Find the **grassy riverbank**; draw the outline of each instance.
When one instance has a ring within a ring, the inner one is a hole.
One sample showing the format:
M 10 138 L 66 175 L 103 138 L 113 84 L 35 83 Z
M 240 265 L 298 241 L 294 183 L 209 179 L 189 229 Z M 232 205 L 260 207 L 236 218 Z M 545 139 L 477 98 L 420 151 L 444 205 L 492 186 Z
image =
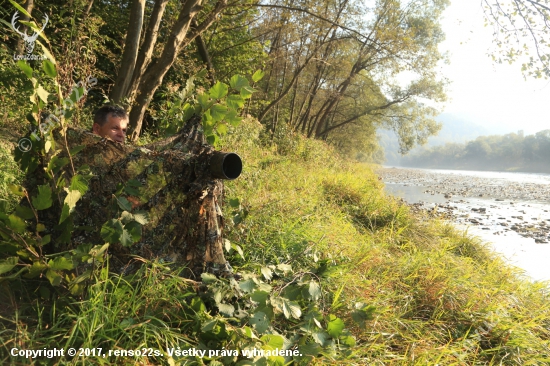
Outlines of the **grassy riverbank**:
M 276 346 L 282 337 L 285 346 L 296 345 L 305 354 L 294 362 L 305 364 L 499 364 L 522 365 L 549 363 L 550 304 L 545 286 L 523 280 L 475 239 L 466 237 L 441 222 L 412 214 L 408 207 L 385 195 L 377 177 L 368 166 L 342 160 L 323 144 L 298 137 L 280 139 L 270 148 L 259 143 L 260 126 L 250 120 L 225 141 L 224 150 L 239 152 L 245 163 L 243 176 L 226 184 L 224 213 L 227 219 L 227 237 L 233 246 L 228 255 L 235 271 L 243 275 L 235 292 L 230 281 L 207 278 L 208 288 L 180 278 L 162 264 L 147 264 L 137 276 L 106 276 L 106 270 L 98 271 L 96 282 L 82 298 L 58 297 L 48 293 L 33 293 L 30 283 L 3 281 L 0 299 L 4 305 L 0 313 L 1 360 L 5 364 L 30 363 L 9 355 L 11 348 L 28 349 L 63 347 L 99 347 L 114 349 L 148 348 L 165 351 L 169 347 L 243 349 L 253 344 L 266 349 Z M 165 356 L 160 357 L 74 358 L 73 363 L 166 364 L 236 364 L 243 357 L 181 358 Z M 260 306 L 269 321 L 240 315 L 240 311 L 258 314 L 254 307 Z M 282 364 L 282 359 L 270 358 L 256 363 Z M 226 304 L 234 307 L 235 313 L 221 307 L 216 295 Z M 293 299 L 280 307 L 277 298 Z M 69 362 L 70 358 L 60 358 L 55 362 Z

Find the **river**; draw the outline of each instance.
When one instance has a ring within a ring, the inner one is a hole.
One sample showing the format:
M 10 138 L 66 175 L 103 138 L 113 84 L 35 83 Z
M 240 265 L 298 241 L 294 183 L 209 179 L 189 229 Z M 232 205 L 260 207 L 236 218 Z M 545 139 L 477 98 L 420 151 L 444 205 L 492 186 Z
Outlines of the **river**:
M 482 238 L 486 242 L 497 252 L 501 254 L 512 264 L 520 268 L 535 281 L 543 281 L 550 280 L 550 174 L 503 172 L 447 170 L 392 167 L 382 167 L 377 172 L 384 181 L 387 193 L 403 198 L 407 203 L 418 207 L 447 213 L 457 227 Z

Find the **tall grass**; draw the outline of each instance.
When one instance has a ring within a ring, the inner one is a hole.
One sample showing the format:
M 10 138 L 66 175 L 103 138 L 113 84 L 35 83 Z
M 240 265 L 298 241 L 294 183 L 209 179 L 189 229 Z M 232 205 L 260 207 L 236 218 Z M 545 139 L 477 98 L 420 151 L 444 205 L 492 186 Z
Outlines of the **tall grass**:
M 288 263 L 297 271 L 306 271 L 315 262 L 335 265 L 320 278 L 324 292 L 322 308 L 341 317 L 357 342 L 349 353 L 310 359 L 312 364 L 386 365 L 391 364 L 422 365 L 430 364 L 451 365 L 537 365 L 549 363 L 550 307 L 547 284 L 532 283 L 490 251 L 477 239 L 465 235 L 444 222 L 410 212 L 407 206 L 385 194 L 382 185 L 369 166 L 343 160 L 322 143 L 295 136 L 276 137 L 274 141 L 263 141 L 260 124 L 249 119 L 224 141 L 223 150 L 239 152 L 245 163 L 243 176 L 226 184 L 225 199 L 239 204 L 225 205 L 226 237 L 243 249 L 242 257 L 235 252 L 229 259 L 236 272 L 261 274 L 261 267 Z M 194 346 L 200 342 L 196 335 L 205 314 L 193 300 L 202 290 L 199 284 L 181 278 L 162 264 L 148 263 L 132 276 L 110 275 L 105 267 L 81 299 L 55 297 L 48 293 L 34 293 L 29 283 L 1 282 L 0 301 L 7 304 L 0 313 L 1 358 L 4 363 L 19 364 L 24 362 L 7 354 L 12 347 L 35 349 L 46 347 L 78 345 L 91 348 L 130 349 L 149 348 L 165 350 L 169 345 Z M 208 364 L 208 359 L 136 358 L 106 357 L 56 361 L 86 364 L 158 364 Z M 369 307 L 369 316 L 359 323 L 351 313 L 359 302 Z M 288 321 L 278 324 L 281 330 L 295 325 Z M 240 223 L 232 225 L 230 217 L 239 217 Z

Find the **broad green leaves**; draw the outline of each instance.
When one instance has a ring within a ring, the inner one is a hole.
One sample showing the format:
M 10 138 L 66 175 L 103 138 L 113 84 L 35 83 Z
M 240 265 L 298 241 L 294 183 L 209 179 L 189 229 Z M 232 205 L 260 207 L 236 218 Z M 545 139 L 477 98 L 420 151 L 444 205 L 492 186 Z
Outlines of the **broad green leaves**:
M 55 78 L 57 75 L 57 71 L 55 65 L 49 60 L 47 59 L 43 61 L 42 66 L 43 70 L 47 73 L 46 74 L 52 78 Z
M 116 219 L 111 219 L 104 224 L 101 229 L 101 237 L 107 242 L 112 244 L 118 242 L 123 230 L 123 226 L 121 221 Z
M 19 257 L 9 257 L 3 260 L 0 260 L 0 274 L 2 274 L 10 271 L 17 265 Z
M 264 77 L 265 73 L 265 72 L 261 70 L 257 70 L 252 76 L 252 79 L 255 83 L 259 81 Z
M 17 66 L 22 70 L 27 77 L 27 78 L 31 79 L 33 74 L 33 70 L 25 61 L 21 60 L 17 62 Z
M 210 90 L 209 92 L 210 98 L 215 99 L 221 99 L 225 97 L 227 95 L 228 91 L 228 86 L 225 84 L 218 81 Z
M 244 77 L 240 75 L 234 75 L 230 80 L 230 86 L 240 92 L 243 87 L 247 87 L 250 85 L 249 84 L 248 80 Z
M 32 198 L 32 203 L 35 209 L 40 210 L 44 210 L 52 206 L 53 201 L 52 200 L 52 193 L 51 188 L 47 185 L 40 185 L 38 188 L 38 195 Z
M 329 315 L 329 320 L 327 326 L 327 333 L 334 338 L 338 338 L 342 333 L 343 330 L 345 326 L 344 322 L 340 319 L 333 315 Z

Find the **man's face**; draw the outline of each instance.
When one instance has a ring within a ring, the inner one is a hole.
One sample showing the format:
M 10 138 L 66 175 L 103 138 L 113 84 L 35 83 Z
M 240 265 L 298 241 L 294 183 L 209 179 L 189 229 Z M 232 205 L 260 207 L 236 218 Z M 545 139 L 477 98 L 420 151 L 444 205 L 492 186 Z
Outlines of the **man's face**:
M 98 135 L 102 137 L 108 137 L 115 141 L 120 143 L 124 143 L 127 129 L 128 120 L 120 117 L 113 117 L 110 113 L 107 118 L 107 122 L 102 126 L 96 123 L 93 126 L 93 132 Z

